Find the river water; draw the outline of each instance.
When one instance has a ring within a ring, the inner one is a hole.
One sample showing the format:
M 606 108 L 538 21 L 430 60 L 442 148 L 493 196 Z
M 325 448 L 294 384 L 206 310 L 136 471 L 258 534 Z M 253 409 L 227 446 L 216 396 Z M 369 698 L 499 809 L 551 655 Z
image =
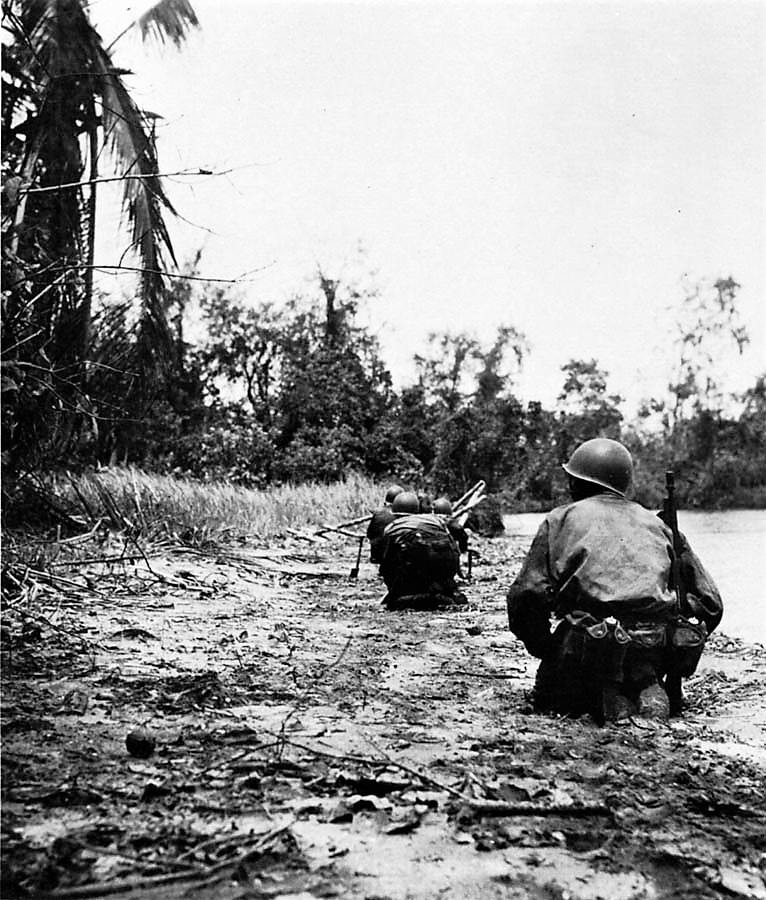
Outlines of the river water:
M 714 512 L 682 511 L 678 513 L 679 527 L 717 584 L 724 602 L 724 616 L 718 631 L 747 641 L 766 644 L 766 510 L 743 510 Z M 531 539 L 545 516 L 541 513 L 510 514 L 504 518 L 507 536 L 522 536 Z

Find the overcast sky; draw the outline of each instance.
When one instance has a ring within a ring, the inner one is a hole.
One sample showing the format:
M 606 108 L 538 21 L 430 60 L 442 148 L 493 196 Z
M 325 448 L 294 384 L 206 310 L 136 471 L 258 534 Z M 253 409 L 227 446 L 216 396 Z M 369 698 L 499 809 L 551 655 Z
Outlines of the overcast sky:
M 526 398 L 552 403 L 564 380 L 559 368 L 571 358 L 594 359 L 610 373 L 609 388 L 633 400 L 660 391 L 666 375 L 653 349 L 665 343 L 671 322 L 664 310 L 682 296 L 681 280 L 733 276 L 742 286 L 738 304 L 754 341 L 744 357 L 722 360 L 732 390 L 748 387 L 766 366 L 763 304 L 766 285 L 766 4 L 727 2 L 493 3 L 263 3 L 250 0 L 191 0 L 203 26 L 180 53 L 125 37 L 115 47 L 115 60 L 136 72 L 127 81 L 140 105 L 165 117 L 158 126 L 161 169 L 236 169 L 223 178 L 174 180 L 170 194 L 182 216 L 212 232 L 173 222 L 172 236 L 183 259 L 203 245 L 202 274 L 225 279 L 266 266 L 239 290 L 253 301 L 276 299 L 303 287 L 319 262 L 333 275 L 363 245 L 381 293 L 367 320 L 380 337 L 386 360 L 400 385 L 414 374 L 410 361 L 433 330 L 467 330 L 488 339 L 500 323 L 514 325 L 532 344 L 520 388 Z M 92 14 L 107 43 L 142 5 L 96 0 Z

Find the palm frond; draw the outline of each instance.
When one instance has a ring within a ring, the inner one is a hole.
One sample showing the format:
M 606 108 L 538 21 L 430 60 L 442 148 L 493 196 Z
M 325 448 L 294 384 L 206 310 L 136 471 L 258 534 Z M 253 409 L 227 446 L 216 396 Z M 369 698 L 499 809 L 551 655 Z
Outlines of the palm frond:
M 54 187 L 70 184 L 45 194 L 24 193 L 11 212 L 13 219 L 13 252 L 30 261 L 37 258 L 36 270 L 55 259 L 58 265 L 46 276 L 52 284 L 34 284 L 31 289 L 48 305 L 39 311 L 52 330 L 63 332 L 56 320 L 63 314 L 70 316 L 83 305 L 83 327 L 87 329 L 92 286 L 82 276 L 82 266 L 92 262 L 93 231 L 91 209 L 95 201 L 95 183 L 86 189 L 76 186 L 90 162 L 91 174 L 104 144 L 110 151 L 116 175 L 140 175 L 124 181 L 123 208 L 130 231 L 130 245 L 138 256 L 143 271 L 138 292 L 141 304 L 141 339 L 150 357 L 171 345 L 165 310 L 168 288 L 162 272 L 168 268 L 165 259 L 177 263 L 163 213 L 176 213 L 161 184 L 151 118 L 137 107 L 94 26 L 89 21 L 85 0 L 3 0 L 3 25 L 13 38 L 10 78 L 13 87 L 3 96 L 3 117 L 14 124 L 14 139 L 9 152 L 4 148 L 4 162 L 28 184 Z M 190 28 L 199 25 L 189 0 L 161 0 L 137 22 L 143 34 L 179 45 Z M 61 267 L 71 267 L 71 276 L 59 277 Z M 42 231 L 44 253 L 35 250 Z M 86 329 L 80 347 L 88 343 Z
M 169 346 L 170 338 L 165 313 L 167 285 L 161 272 L 166 269 L 165 256 L 177 263 L 170 236 L 163 215 L 164 210 L 175 215 L 175 209 L 165 192 L 158 176 L 159 166 L 150 124 L 132 99 L 123 81 L 115 71 L 108 53 L 101 48 L 96 64 L 101 74 L 102 125 L 116 164 L 121 174 L 139 174 L 141 178 L 124 180 L 123 208 L 131 229 L 131 243 L 140 258 L 143 271 L 140 282 L 143 320 L 149 344 L 160 350 Z
M 177 47 L 181 46 L 187 35 L 190 28 L 199 27 L 199 22 L 193 8 L 188 0 L 160 0 L 138 19 L 137 23 L 144 41 L 150 37 L 162 44 L 169 40 Z

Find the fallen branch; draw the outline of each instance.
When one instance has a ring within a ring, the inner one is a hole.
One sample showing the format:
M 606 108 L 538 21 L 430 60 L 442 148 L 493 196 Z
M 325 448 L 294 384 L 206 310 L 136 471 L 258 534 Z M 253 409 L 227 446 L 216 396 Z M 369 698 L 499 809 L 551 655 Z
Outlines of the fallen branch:
M 364 515 L 351 520 L 344 521 L 330 526 L 324 526 L 315 530 L 315 534 L 320 535 L 324 532 L 347 528 L 348 527 L 368 522 L 372 514 L 370 511 Z
M 255 840 L 255 844 L 234 858 L 222 861 L 213 865 L 182 872 L 176 872 L 142 878 L 127 878 L 105 883 L 101 882 L 52 892 L 49 896 L 69 900 L 78 900 L 146 890 L 178 882 L 195 881 L 200 886 L 219 880 L 227 870 L 237 868 L 262 849 L 271 841 L 291 828 L 295 821 L 292 820 L 286 824 L 273 829 L 264 835 L 258 836 Z M 250 842 L 249 837 L 244 842 Z
M 67 898 L 67 900 L 80 900 L 149 889 L 183 881 L 207 879 L 209 873 L 204 870 L 196 870 L 168 873 L 161 875 L 138 878 L 129 878 L 116 880 L 112 882 L 89 884 L 53 892 L 49 896 L 57 898 Z
M 46 582 L 54 586 L 77 589 L 79 591 L 84 591 L 92 593 L 102 597 L 108 596 L 103 592 L 86 584 L 82 584 L 53 574 L 32 569 L 28 569 L 28 574 L 39 581 Z
M 16 611 L 18 615 L 27 620 L 43 624 L 51 629 L 72 639 L 79 641 L 91 657 L 91 668 L 95 669 L 95 649 L 103 649 L 101 643 L 88 640 L 83 636 L 53 622 L 48 618 L 40 613 L 33 613 L 20 609 Z
M 290 534 L 299 539 L 307 541 L 316 544 L 321 544 L 322 542 L 323 535 L 318 535 L 307 533 L 287 526 L 286 531 Z
M 510 803 L 502 801 L 476 800 L 467 800 L 461 812 L 481 816 L 568 816 L 572 817 L 609 816 L 613 814 L 611 809 L 603 804 L 563 804 L 543 805 L 528 803 Z
M 247 853 L 241 856 L 237 861 L 238 865 L 248 856 L 256 852 L 271 840 L 288 830 L 294 822 L 291 822 L 273 829 L 265 834 L 257 835 L 244 835 L 230 834 L 222 836 L 217 836 L 203 841 L 182 854 L 173 861 L 174 864 L 185 864 L 183 861 L 192 857 L 197 853 L 214 848 L 222 849 L 228 845 L 235 844 L 243 847 L 254 842 L 253 846 L 248 848 Z M 221 860 L 208 868 L 213 869 L 232 864 L 232 860 Z
M 124 555 L 101 557 L 94 557 L 66 562 L 51 563 L 50 568 L 67 567 L 77 567 L 92 564 L 106 564 L 144 560 L 146 555 L 137 554 L 135 555 Z
M 444 676 L 461 675 L 471 677 L 487 678 L 492 679 L 510 679 L 517 678 L 519 674 L 524 674 L 524 669 L 519 668 L 510 670 L 508 673 L 480 672 L 457 669 L 446 672 L 439 673 Z
M 324 578 L 338 578 L 347 576 L 347 570 L 338 571 L 316 568 L 311 568 L 306 564 L 299 566 L 291 566 L 280 564 L 266 556 L 247 556 L 230 553 L 221 553 L 220 558 L 228 562 L 233 562 L 251 569 L 257 568 L 269 572 L 273 572 L 284 575 Z
M 363 534 L 352 532 L 338 526 L 327 526 L 320 532 L 315 533 L 321 537 L 327 532 L 338 533 L 349 538 L 358 539 L 365 536 Z
M 130 174 L 125 174 L 113 176 L 104 176 L 73 182 L 69 182 L 45 186 L 33 187 L 28 184 L 19 187 L 19 194 L 35 194 L 55 192 L 98 184 L 114 182 L 157 180 L 164 178 L 177 177 L 181 176 L 188 177 L 200 176 L 211 177 L 220 177 L 245 168 L 262 165 L 258 163 L 250 163 L 244 166 L 232 167 L 219 171 L 215 171 L 200 167 L 160 173 Z
M 368 765 L 372 768 L 379 767 L 385 768 L 394 767 L 413 775 L 422 781 L 430 784 L 464 801 L 468 799 L 458 790 L 408 765 L 389 758 L 385 756 L 379 759 L 351 754 L 338 754 L 301 744 L 285 736 L 285 742 L 298 749 L 304 750 L 315 755 L 340 761 L 353 762 L 364 765 Z

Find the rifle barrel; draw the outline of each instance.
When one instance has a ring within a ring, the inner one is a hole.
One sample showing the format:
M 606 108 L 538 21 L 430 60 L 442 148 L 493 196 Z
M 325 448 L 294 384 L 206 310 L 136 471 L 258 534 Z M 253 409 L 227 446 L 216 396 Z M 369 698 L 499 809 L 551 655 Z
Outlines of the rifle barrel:
M 485 489 L 486 487 L 486 481 L 480 480 L 453 504 L 453 508 L 456 509 L 464 503 L 474 494 Z

